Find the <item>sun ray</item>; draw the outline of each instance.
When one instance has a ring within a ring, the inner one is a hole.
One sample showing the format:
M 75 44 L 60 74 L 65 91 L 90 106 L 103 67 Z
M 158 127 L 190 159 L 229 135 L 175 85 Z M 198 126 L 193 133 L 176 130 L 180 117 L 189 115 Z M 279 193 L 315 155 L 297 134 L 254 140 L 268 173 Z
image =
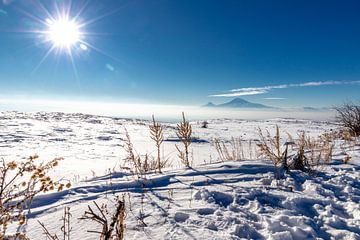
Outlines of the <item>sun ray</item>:
M 55 48 L 55 46 L 51 46 L 53 47 L 49 48 L 38 64 L 34 69 L 32 72 L 33 75 L 43 63 L 50 54 Z
M 48 8 L 47 10 L 41 2 L 36 2 L 38 7 L 40 7 L 40 8 L 44 13 L 45 11 L 45 13 L 47 16 L 47 18 L 53 19 L 53 17 L 51 13 L 50 12 L 49 10 L 48 12 Z
M 81 44 L 82 43 L 91 49 L 92 49 L 101 54 L 112 59 L 113 60 L 117 62 L 121 62 L 119 63 L 123 62 L 118 59 L 108 54 L 104 51 L 99 48 L 98 48 L 91 44 L 87 42 L 80 40 Z
M 72 53 L 71 49 L 70 48 L 66 49 L 68 50 L 69 58 L 70 56 L 71 63 L 75 76 L 76 79 L 78 79 L 78 74 L 74 59 Z
M 73 18 L 76 22 L 80 16 L 81 16 L 84 11 L 88 6 L 89 2 L 89 1 L 90 0 L 86 1 L 80 9 L 75 15 Z
M 76 67 L 76 63 L 75 62 L 72 54 L 71 49 L 68 49 L 71 62 L 75 77 L 75 80 L 78 87 L 80 91 L 81 90 L 82 90 L 81 84 L 79 82 L 78 72 Z
M 104 18 L 112 15 L 118 12 L 123 9 L 129 4 L 132 2 L 126 2 L 128 3 L 123 3 L 125 4 L 111 11 L 97 17 L 84 22 L 81 25 L 80 23 L 80 27 L 86 26 L 96 22 L 103 19 Z M 137 1 L 134 0 L 133 2 L 133 3 Z
M 46 25 L 46 21 L 43 19 L 34 15 L 29 12 L 25 11 L 22 9 L 17 8 L 17 10 L 26 16 L 33 20 L 35 20 L 35 21 L 44 25 Z

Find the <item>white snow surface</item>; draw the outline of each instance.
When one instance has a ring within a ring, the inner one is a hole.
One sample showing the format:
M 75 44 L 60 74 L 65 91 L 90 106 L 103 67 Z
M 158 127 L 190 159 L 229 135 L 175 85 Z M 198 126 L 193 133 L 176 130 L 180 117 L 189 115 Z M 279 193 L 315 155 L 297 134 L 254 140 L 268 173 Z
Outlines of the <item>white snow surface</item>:
M 65 157 L 52 173 L 54 179 L 63 177 L 72 181 L 72 187 L 63 191 L 43 194 L 35 198 L 26 225 L 22 227 L 12 226 L 11 231 L 25 231 L 31 239 L 46 239 L 37 221 L 43 222 L 50 232 L 61 235 L 61 219 L 64 207 L 71 207 L 72 239 L 98 239 L 96 234 L 87 232 L 87 230 L 100 230 L 96 223 L 79 219 L 87 209 L 87 205 L 93 206 L 93 201 L 100 203 L 107 203 L 111 211 L 114 205 L 114 197 L 125 194 L 127 212 L 125 239 L 326 239 L 360 239 L 360 146 L 356 145 L 351 151 L 352 158 L 349 164 L 342 164 L 343 150 L 336 144 L 332 164 L 320 168 L 312 175 L 299 171 L 292 171 L 279 181 L 274 179 L 274 169 L 270 161 L 263 159 L 255 159 L 255 153 L 251 147 L 246 154 L 248 160 L 220 162 L 212 141 L 213 137 L 228 141 L 233 137 L 241 137 L 245 143 L 258 140 L 257 127 L 274 132 L 275 124 L 279 126 L 284 137 L 289 133 L 296 137 L 297 133 L 304 131 L 312 137 L 340 128 L 335 123 L 290 119 L 274 119 L 257 121 L 226 119 L 208 120 L 209 128 L 201 128 L 201 122 L 192 121 L 194 136 L 199 139 L 191 144 L 192 169 L 184 169 L 177 158 L 177 153 L 174 145 L 179 143 L 165 140 L 162 150 L 163 156 L 169 159 L 170 165 L 161 174 L 149 173 L 145 179 L 140 180 L 123 170 L 125 154 L 124 148 L 125 128 L 127 129 L 139 154 L 155 154 L 155 147 L 150 138 L 148 127 L 150 122 L 141 120 L 114 118 L 80 114 L 1 112 L 0 117 L 0 155 L 6 160 L 21 160 L 36 152 L 44 162 L 56 157 Z M 165 139 L 174 139 L 176 123 L 162 123 L 165 127 Z

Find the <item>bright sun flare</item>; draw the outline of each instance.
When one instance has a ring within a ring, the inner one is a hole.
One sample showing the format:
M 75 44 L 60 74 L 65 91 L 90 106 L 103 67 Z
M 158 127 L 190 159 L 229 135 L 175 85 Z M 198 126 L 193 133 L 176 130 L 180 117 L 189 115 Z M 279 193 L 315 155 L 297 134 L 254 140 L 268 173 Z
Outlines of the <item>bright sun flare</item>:
M 58 20 L 48 20 L 48 34 L 49 40 L 53 43 L 54 47 L 61 48 L 69 48 L 75 44 L 80 41 L 81 34 L 79 30 L 79 26 L 73 21 L 65 19 L 60 19 Z
M 92 38 L 90 35 L 95 36 L 97 32 L 90 33 L 86 31 L 86 27 L 90 24 L 95 22 L 110 14 L 105 14 L 102 16 L 98 16 L 95 18 L 86 20 L 83 11 L 86 7 L 80 5 L 73 9 L 72 6 L 71 1 L 54 1 L 54 9 L 47 9 L 39 0 L 37 7 L 41 10 L 41 14 L 35 16 L 30 12 L 24 12 L 28 17 L 38 22 L 35 29 L 26 30 L 25 32 L 33 33 L 36 39 L 47 48 L 43 56 L 32 72 L 36 72 L 45 61 L 52 53 L 58 61 L 60 58 L 70 60 L 74 73 L 75 77 L 77 77 L 77 73 L 76 62 L 78 57 L 83 57 L 82 53 L 93 51 L 98 52 L 106 56 L 109 56 L 100 49 L 96 47 L 89 42 Z M 39 16 L 43 16 L 40 19 Z

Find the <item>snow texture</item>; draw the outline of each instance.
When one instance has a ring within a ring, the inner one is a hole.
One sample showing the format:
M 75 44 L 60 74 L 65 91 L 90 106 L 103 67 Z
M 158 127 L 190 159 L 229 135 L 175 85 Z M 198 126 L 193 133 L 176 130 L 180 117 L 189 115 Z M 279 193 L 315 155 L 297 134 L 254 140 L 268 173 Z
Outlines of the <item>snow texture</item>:
M 141 154 L 155 154 L 155 148 L 149 136 L 147 121 L 94 116 L 79 114 L 2 112 L 0 116 L 0 135 L 1 157 L 13 160 L 22 159 L 36 152 L 44 161 L 57 157 L 64 157 L 58 168 L 52 173 L 54 177 L 65 177 L 73 182 L 72 187 L 63 191 L 45 194 L 35 198 L 26 225 L 22 227 L 12 226 L 12 231 L 24 230 L 31 239 L 46 239 L 37 221 L 44 222 L 50 232 L 60 234 L 61 219 L 64 207 L 69 206 L 72 216 L 72 239 L 97 239 L 97 235 L 86 231 L 100 228 L 95 223 L 78 219 L 92 202 L 107 203 L 110 207 L 114 206 L 114 197 L 125 193 L 127 211 L 126 222 L 126 239 L 324 239 L 360 239 L 360 146 L 356 145 L 351 151 L 352 159 L 348 165 L 341 162 L 344 155 L 341 143 L 336 144 L 333 159 L 330 165 L 321 167 L 312 175 L 299 171 L 292 171 L 286 174 L 282 180 L 275 180 L 273 167 L 270 161 L 263 159 L 255 159 L 227 162 L 219 162 L 215 147 L 210 143 L 216 137 L 228 142 L 233 137 L 241 137 L 244 142 L 257 141 L 257 128 L 267 129 L 273 132 L 277 123 L 283 133 L 288 132 L 294 136 L 304 129 L 309 136 L 316 136 L 324 132 L 333 131 L 339 127 L 335 123 L 288 119 L 275 119 L 264 121 L 251 121 L 226 119 L 210 120 L 208 129 L 201 128 L 201 122 L 192 122 L 196 139 L 191 145 L 192 153 L 191 157 L 193 168 L 183 169 L 177 158 L 173 141 L 165 141 L 162 149 L 164 156 L 170 159 L 171 165 L 161 174 L 150 173 L 141 181 L 119 167 L 124 165 L 125 152 L 123 148 L 125 136 L 125 128 L 129 131 L 136 150 Z M 175 135 L 175 124 L 165 123 L 165 139 L 173 139 Z

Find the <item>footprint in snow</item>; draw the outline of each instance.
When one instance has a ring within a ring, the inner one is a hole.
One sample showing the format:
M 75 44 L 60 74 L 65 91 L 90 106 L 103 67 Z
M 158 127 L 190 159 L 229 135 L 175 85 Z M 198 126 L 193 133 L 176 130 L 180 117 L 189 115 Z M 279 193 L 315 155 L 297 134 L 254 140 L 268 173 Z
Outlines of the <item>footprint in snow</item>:
M 189 218 L 189 214 L 188 214 L 181 212 L 176 212 L 174 218 L 176 222 L 184 222 Z

